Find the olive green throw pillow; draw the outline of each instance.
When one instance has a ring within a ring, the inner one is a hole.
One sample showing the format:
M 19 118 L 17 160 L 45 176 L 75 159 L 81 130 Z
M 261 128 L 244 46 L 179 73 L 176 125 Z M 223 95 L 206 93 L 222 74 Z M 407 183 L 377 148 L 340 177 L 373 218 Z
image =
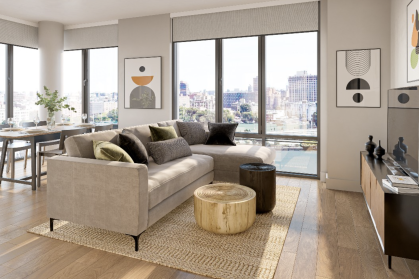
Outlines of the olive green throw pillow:
M 159 127 L 149 126 L 150 131 L 151 135 L 151 141 L 154 142 L 162 141 L 172 139 L 177 138 L 177 134 L 173 126 L 161 127 Z
M 134 163 L 133 159 L 129 156 L 129 154 L 120 147 L 110 142 L 104 141 L 93 141 L 93 146 L 95 158 L 100 160 L 115 161 Z

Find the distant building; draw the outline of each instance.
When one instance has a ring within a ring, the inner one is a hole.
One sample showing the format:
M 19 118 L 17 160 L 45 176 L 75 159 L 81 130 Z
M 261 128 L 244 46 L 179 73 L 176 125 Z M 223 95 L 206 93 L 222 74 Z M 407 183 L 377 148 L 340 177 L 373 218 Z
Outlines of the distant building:
M 257 103 L 258 101 L 258 96 L 257 92 L 227 92 L 223 93 L 223 108 L 231 108 L 233 103 L 237 103 L 240 99 L 244 99 L 245 103 L 249 103 L 253 102 Z
M 249 83 L 248 90 L 248 92 L 252 92 L 252 87 Z
M 254 79 L 253 77 L 253 90 L 254 92 L 258 92 L 258 77 L 257 75 Z
M 180 81 L 180 85 L 179 90 L 180 88 L 179 95 L 184 96 L 190 95 L 189 94 L 189 87 L 188 83 L 184 82 L 185 81 Z
M 295 76 L 291 76 L 288 78 L 289 90 L 289 101 L 292 102 L 308 101 L 309 102 L 317 102 L 317 75 L 310 75 L 305 71 L 299 71 Z

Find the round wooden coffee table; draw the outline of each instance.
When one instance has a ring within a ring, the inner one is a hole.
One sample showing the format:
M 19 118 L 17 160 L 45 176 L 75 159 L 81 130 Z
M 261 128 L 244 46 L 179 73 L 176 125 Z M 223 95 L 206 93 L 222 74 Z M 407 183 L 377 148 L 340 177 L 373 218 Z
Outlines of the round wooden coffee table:
M 255 191 L 247 187 L 235 184 L 221 183 L 203 186 L 194 191 L 194 213 L 197 224 L 202 228 L 208 231 L 219 234 L 233 234 L 245 231 L 254 223 L 256 215 L 256 195 Z

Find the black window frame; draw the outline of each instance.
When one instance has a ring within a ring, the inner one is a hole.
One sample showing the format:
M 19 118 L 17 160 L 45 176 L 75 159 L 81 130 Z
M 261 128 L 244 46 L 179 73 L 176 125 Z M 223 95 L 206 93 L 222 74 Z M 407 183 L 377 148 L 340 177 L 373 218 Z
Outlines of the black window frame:
M 320 66 L 320 30 L 312 30 L 314 31 L 295 32 L 278 34 L 243 36 L 244 37 L 258 37 L 258 117 L 258 133 L 243 133 L 239 132 L 234 135 L 238 138 L 253 138 L 262 140 L 262 146 L 265 146 L 267 140 L 276 139 L 280 140 L 313 141 L 317 142 L 317 172 L 315 175 L 303 173 L 298 173 L 277 171 L 277 174 L 296 177 L 306 177 L 320 179 L 320 156 L 321 152 L 320 147 L 321 113 L 320 106 L 321 102 L 320 85 L 320 79 L 321 75 Z M 311 136 L 278 135 L 266 133 L 266 106 L 265 102 L 266 94 L 266 54 L 265 52 L 266 36 L 305 33 L 313 33 L 317 32 L 317 136 Z M 223 60 L 222 43 L 223 39 L 242 38 L 240 37 L 231 37 L 227 38 L 205 39 L 206 40 L 214 40 L 215 44 L 215 98 L 215 120 L 218 124 L 222 122 L 223 104 L 222 102 L 223 98 Z M 178 42 L 172 42 L 172 119 L 178 119 L 178 107 L 177 100 L 178 96 L 177 75 L 176 71 L 177 67 L 177 43 L 190 42 L 193 41 L 180 41 Z

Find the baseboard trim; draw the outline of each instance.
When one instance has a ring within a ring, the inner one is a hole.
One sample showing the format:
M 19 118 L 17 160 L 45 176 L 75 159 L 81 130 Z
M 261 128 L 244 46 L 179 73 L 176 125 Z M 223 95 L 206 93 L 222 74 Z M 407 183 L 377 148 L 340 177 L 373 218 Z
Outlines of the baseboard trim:
M 327 178 L 327 172 L 320 172 L 320 181 L 324 183 L 326 182 Z
M 326 178 L 326 188 L 329 189 L 345 191 L 356 192 L 362 192 L 361 185 L 360 187 L 359 181 L 343 180 L 330 178 Z

